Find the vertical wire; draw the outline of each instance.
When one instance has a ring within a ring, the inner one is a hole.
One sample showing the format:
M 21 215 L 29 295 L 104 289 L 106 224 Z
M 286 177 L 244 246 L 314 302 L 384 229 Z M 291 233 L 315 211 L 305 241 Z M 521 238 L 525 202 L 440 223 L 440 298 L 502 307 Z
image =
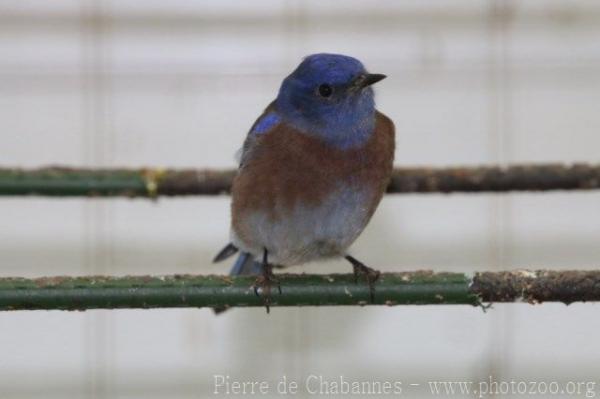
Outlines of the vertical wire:
M 110 165 L 114 152 L 114 138 L 111 127 L 110 100 L 106 66 L 105 2 L 89 0 L 81 4 L 82 70 L 82 106 L 84 129 L 83 151 L 86 163 L 96 166 Z M 86 366 L 86 396 L 93 398 L 106 398 L 112 396 L 112 382 L 114 351 L 113 313 L 109 312 L 94 312 L 86 315 L 84 350 L 84 358 Z M 85 274 L 110 274 L 114 256 L 113 227 L 113 204 L 91 200 L 84 203 L 85 243 Z
M 490 3 L 489 40 L 490 44 L 488 85 L 489 107 L 489 152 L 492 159 L 500 165 L 505 165 L 509 158 L 511 122 L 512 115 L 510 111 L 511 101 L 509 35 L 511 17 L 514 12 L 514 7 L 511 1 L 495 0 Z M 489 347 L 494 348 L 490 354 L 489 375 L 493 375 L 498 378 L 507 373 L 513 338 L 513 330 L 514 314 L 513 309 L 503 306 L 492 315 L 492 326 L 490 339 L 493 344 Z M 510 197 L 496 197 L 490 199 L 490 263 L 494 269 L 499 269 L 508 263 L 510 250 L 508 246 L 510 230 Z
M 317 310 L 308 308 L 288 313 L 285 317 L 289 319 L 288 322 L 292 328 L 288 329 L 288 333 L 282 338 L 286 340 L 285 346 L 295 352 L 297 356 L 286 357 L 284 368 L 290 373 L 299 376 L 310 372 L 309 367 L 312 359 L 308 357 L 311 352 L 302 349 L 312 347 L 312 332 L 309 328 L 313 323 L 320 324 L 318 319 L 321 313 Z M 296 0 L 288 0 L 285 4 L 283 14 L 284 30 L 283 35 L 285 42 L 286 53 L 282 60 L 285 71 L 292 65 L 296 65 L 302 56 L 313 51 L 304 46 L 307 41 L 308 23 L 306 10 L 308 6 L 305 2 Z

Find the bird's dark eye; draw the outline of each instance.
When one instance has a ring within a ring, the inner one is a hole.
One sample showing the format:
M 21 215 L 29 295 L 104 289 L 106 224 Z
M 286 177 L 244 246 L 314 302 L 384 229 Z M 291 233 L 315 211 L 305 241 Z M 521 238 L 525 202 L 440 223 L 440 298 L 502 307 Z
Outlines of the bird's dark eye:
M 333 90 L 331 86 L 327 84 L 321 84 L 318 89 L 319 93 L 322 97 L 328 97 L 332 94 Z

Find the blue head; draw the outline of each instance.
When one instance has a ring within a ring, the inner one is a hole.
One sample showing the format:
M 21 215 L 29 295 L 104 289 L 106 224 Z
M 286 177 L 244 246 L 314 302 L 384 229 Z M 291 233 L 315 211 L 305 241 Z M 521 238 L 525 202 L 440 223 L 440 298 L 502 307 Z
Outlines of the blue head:
M 375 118 L 374 94 L 370 85 L 386 77 L 382 74 L 368 74 L 361 62 L 352 57 L 334 54 L 315 54 L 307 57 L 282 83 L 276 102 L 277 110 L 289 124 L 306 133 L 318 137 L 336 148 L 345 149 L 359 146 L 367 140 L 374 130 Z

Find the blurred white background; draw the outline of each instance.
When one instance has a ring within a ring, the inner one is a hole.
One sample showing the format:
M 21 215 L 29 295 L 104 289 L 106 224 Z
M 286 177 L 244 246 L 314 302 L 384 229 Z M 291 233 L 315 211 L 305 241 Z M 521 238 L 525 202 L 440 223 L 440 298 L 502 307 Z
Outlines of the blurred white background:
M 44 165 L 109 166 L 235 167 L 233 156 L 255 118 L 274 97 L 282 80 L 306 54 L 325 51 L 354 55 L 372 71 L 390 76 L 376 88 L 379 109 L 396 121 L 397 133 L 396 165 L 463 165 L 523 162 L 598 162 L 600 143 L 600 2 L 594 1 L 310 1 L 52 1 L 5 1 L 0 1 L 0 165 L 32 167 Z M 192 398 L 212 395 L 214 374 L 228 374 L 233 379 L 277 381 L 283 374 L 298 381 L 312 375 L 425 383 L 431 379 L 484 380 L 490 375 L 501 379 L 578 381 L 600 378 L 599 307 L 593 304 L 497 305 L 485 314 L 478 308 L 450 306 L 274 309 L 268 316 L 263 309 L 235 310 L 217 318 L 207 309 L 132 311 L 0 313 L 0 398 Z M 354 255 L 384 272 L 425 268 L 458 271 L 495 270 L 518 268 L 600 268 L 600 192 L 496 195 L 387 195 L 367 230 L 353 248 Z M 0 275 L 9 276 L 115 274 L 226 273 L 230 265 L 210 265 L 210 258 L 228 241 L 229 197 L 196 198 L 158 200 L 0 199 Z M 335 262 L 291 270 L 350 272 L 347 263 Z M 431 397 L 417 388 L 411 396 Z

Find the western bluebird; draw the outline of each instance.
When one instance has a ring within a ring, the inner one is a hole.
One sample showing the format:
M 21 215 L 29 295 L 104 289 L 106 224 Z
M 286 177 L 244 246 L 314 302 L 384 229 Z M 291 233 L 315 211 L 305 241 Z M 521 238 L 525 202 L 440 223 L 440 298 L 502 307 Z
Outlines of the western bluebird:
M 385 75 L 368 73 L 361 62 L 352 57 L 334 54 L 316 54 L 308 56 L 283 82 L 277 97 L 265 110 L 250 129 L 242 148 L 239 169 L 232 186 L 232 203 L 231 242 L 215 258 L 216 263 L 241 250 L 240 254 L 231 271 L 231 275 L 259 275 L 255 287 L 262 286 L 268 312 L 271 283 L 278 283 L 272 272 L 272 265 L 289 266 L 329 258 L 344 257 L 352 264 L 355 277 L 363 273 L 373 294 L 373 284 L 380 274 L 349 255 L 347 251 L 366 226 L 383 196 L 392 172 L 395 141 L 394 122 L 375 109 L 372 84 L 384 79 Z

